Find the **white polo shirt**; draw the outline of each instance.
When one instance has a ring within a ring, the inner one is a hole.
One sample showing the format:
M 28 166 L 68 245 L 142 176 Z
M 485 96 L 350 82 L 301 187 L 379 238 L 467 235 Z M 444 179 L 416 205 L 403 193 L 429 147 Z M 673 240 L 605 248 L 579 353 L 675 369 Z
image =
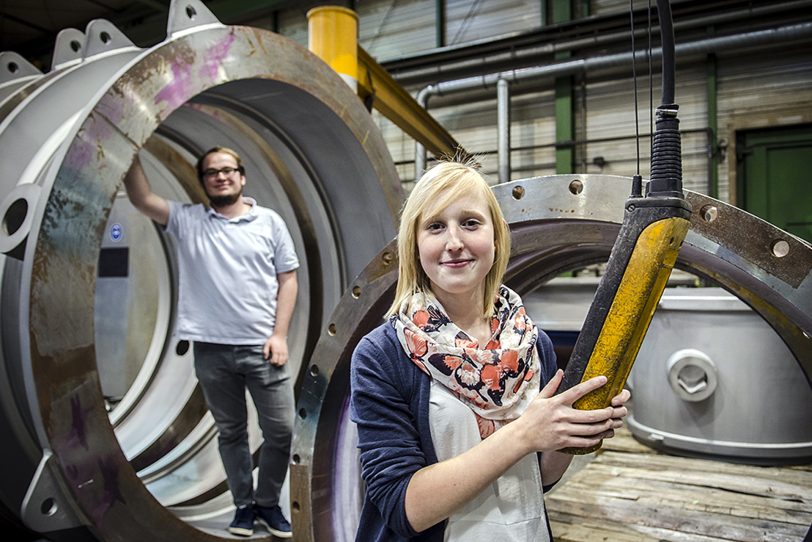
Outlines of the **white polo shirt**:
M 179 272 L 179 295 L 175 334 L 179 339 L 237 345 L 261 345 L 270 337 L 274 329 L 278 287 L 277 274 L 295 270 L 299 265 L 290 234 L 283 220 L 275 211 L 258 206 L 255 200 L 245 197 L 244 201 L 252 206 L 250 213 L 230 219 L 200 204 L 185 204 L 169 201 L 170 209 L 166 230 L 175 241 Z

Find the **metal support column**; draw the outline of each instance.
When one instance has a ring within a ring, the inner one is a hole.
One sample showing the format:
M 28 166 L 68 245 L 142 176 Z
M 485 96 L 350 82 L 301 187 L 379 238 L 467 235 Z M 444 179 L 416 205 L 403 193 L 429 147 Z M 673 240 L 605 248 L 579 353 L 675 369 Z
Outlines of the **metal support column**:
M 572 76 L 556 78 L 555 85 L 555 121 L 556 125 L 555 138 L 557 144 L 556 153 L 556 172 L 562 174 L 574 171 L 574 148 L 572 144 L 574 137 L 573 92 Z M 570 21 L 572 17 L 572 4 L 570 0 L 555 0 L 553 6 L 553 24 Z M 569 50 L 555 54 L 556 60 L 564 60 L 571 56 Z
M 346 8 L 335 6 L 321 6 L 307 11 L 308 29 L 308 49 L 322 59 L 342 77 L 353 90 L 357 92 L 358 70 L 358 19 L 356 13 Z
M 498 179 L 500 183 L 510 182 L 511 164 L 510 125 L 511 125 L 510 112 L 510 92 L 508 80 L 500 79 L 497 83 L 497 120 L 498 140 L 497 144 L 498 152 Z
M 717 66 L 715 54 L 709 54 L 706 63 L 707 70 L 706 87 L 708 126 L 710 131 L 708 139 L 708 195 L 714 198 L 718 198 L 718 185 L 719 181 L 718 174 L 719 159 L 718 148 L 718 127 L 717 108 L 718 104 L 717 89 Z

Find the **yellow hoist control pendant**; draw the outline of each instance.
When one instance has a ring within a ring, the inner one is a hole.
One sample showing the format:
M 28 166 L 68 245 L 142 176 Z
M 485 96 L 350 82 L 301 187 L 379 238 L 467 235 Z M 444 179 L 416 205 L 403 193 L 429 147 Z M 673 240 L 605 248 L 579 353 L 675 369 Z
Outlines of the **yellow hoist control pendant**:
M 613 397 L 621 392 L 626 381 L 674 265 L 680 248 L 689 228 L 690 211 L 683 199 L 672 198 L 659 202 L 644 198 L 630 198 L 626 205 L 626 219 L 612 251 L 612 255 L 568 365 L 559 392 L 599 375 L 605 375 L 608 381 L 604 386 L 589 393 L 574 403 L 574 407 L 583 410 L 600 409 L 609 406 Z M 592 448 L 568 448 L 562 451 L 574 454 L 585 454 L 599 449 L 600 445 Z M 662 207 L 651 203 L 666 203 Z
M 690 222 L 691 206 L 686 200 L 682 188 L 681 146 L 677 115 L 679 107 L 674 101 L 675 79 L 675 53 L 670 5 L 668 0 L 657 0 L 657 8 L 661 27 L 663 88 L 662 103 L 656 110 L 656 128 L 652 142 L 651 177 L 643 198 L 641 176 L 634 175 L 631 196 L 626 202 L 624 219 L 604 274 L 566 367 L 559 393 L 595 376 L 605 375 L 608 381 L 604 386 L 582 397 L 573 404 L 575 408 L 585 410 L 600 409 L 610 406 L 612 398 L 622 391 L 687 233 Z M 567 448 L 561 451 L 573 454 L 587 454 L 600 448 L 600 444 L 589 448 Z

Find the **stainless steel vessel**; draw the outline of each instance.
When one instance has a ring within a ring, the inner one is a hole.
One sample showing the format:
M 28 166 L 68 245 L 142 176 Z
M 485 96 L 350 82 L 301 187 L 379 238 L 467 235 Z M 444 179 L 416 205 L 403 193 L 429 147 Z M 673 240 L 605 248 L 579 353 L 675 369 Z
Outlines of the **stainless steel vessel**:
M 635 437 L 653 447 L 673 453 L 717 457 L 756 464 L 803 463 L 812 460 L 812 391 L 791 351 L 764 320 L 744 303 L 721 288 L 669 288 L 663 295 L 630 376 L 629 383 L 633 396 L 628 426 Z

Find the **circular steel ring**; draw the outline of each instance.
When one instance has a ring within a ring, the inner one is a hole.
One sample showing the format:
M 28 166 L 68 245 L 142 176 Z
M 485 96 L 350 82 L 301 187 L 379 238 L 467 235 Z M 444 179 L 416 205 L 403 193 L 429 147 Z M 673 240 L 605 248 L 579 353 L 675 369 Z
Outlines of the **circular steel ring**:
M 293 523 L 298 540 L 314 541 L 329 540 L 337 542 L 354 539 L 360 507 L 361 487 L 352 423 L 348 420 L 349 368 L 351 353 L 364 334 L 382 322 L 382 317 L 392 299 L 397 278 L 396 246 L 394 240 L 372 261 L 347 290 L 323 332 L 312 357 L 300 395 L 291 470 Z M 691 228 L 680 252 L 677 267 L 711 278 L 747 303 L 770 324 L 789 347 L 808 379 L 812 381 L 812 246 L 739 209 L 703 195 L 687 191 L 686 196 L 693 206 Z M 599 175 L 560 175 L 516 181 L 493 187 L 512 232 L 512 252 L 506 283 L 521 293 L 528 292 L 561 271 L 607 259 L 622 222 L 624 204 L 631 185 L 631 178 Z
M 330 68 L 294 42 L 265 30 L 217 25 L 181 33 L 137 57 L 102 90 L 37 177 L 42 195 L 29 206 L 28 237 L 22 262 L 8 260 L 3 280 L 5 314 L 19 314 L 4 335 L 4 356 L 19 362 L 31 432 L 44 455 L 36 486 L 26 497 L 23 510 L 27 524 L 42 527 L 42 532 L 66 526 L 86 526 L 99 540 L 216 540 L 220 537 L 195 528 L 194 518 L 180 519 L 159 503 L 131 466 L 110 423 L 100 391 L 94 344 L 93 311 L 99 249 L 112 203 L 133 156 L 144 148 L 170 171 L 181 160 L 187 163 L 202 143 L 192 128 L 199 122 L 237 142 L 242 138 L 263 173 L 275 173 L 276 183 L 256 189 L 266 198 L 287 197 L 289 222 L 298 223 L 300 255 L 310 264 L 309 300 L 300 337 L 314 344 L 322 321 L 348 282 L 394 233 L 393 217 L 402 199 L 396 171 L 377 128 L 357 97 Z M 263 143 L 266 137 L 281 147 L 270 149 Z

